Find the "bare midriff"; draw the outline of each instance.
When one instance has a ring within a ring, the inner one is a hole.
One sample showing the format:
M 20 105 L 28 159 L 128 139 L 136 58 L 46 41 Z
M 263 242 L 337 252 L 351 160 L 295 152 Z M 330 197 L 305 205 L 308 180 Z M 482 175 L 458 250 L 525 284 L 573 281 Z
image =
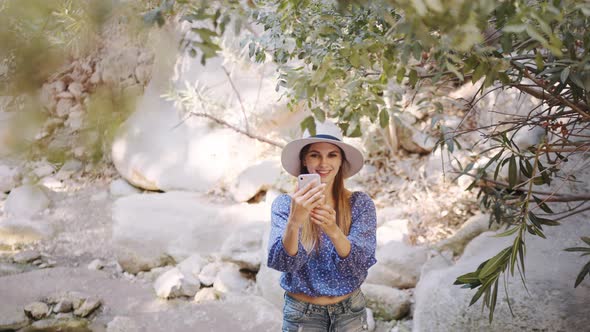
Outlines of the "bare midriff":
M 301 301 L 318 305 L 329 305 L 337 303 L 342 301 L 346 299 L 351 296 L 352 292 L 341 296 L 324 296 L 314 297 L 301 293 L 292 293 L 288 292 L 288 295 L 300 301 Z

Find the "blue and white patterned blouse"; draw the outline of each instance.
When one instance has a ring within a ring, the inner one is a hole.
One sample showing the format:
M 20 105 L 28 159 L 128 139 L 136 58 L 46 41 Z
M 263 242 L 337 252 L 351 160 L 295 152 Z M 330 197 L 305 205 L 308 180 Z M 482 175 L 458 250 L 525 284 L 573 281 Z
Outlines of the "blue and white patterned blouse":
M 278 196 L 272 204 L 271 219 L 271 227 L 268 260 L 267 265 L 272 268 L 283 272 L 280 282 L 282 288 L 289 292 L 296 293 L 303 293 L 310 296 L 340 296 L 350 293 L 358 288 L 365 279 L 369 268 L 376 263 L 375 255 L 376 243 L 376 213 L 374 203 L 366 193 L 360 192 L 353 192 L 350 199 L 352 212 L 351 216 L 352 220 L 350 232 L 347 238 L 351 244 L 351 250 L 347 258 L 341 258 L 327 235 L 322 232 L 320 238 L 319 251 L 314 251 L 307 253 L 300 241 L 296 256 L 291 256 L 286 252 L 282 242 L 282 238 L 288 221 L 291 203 L 291 197 L 285 194 Z

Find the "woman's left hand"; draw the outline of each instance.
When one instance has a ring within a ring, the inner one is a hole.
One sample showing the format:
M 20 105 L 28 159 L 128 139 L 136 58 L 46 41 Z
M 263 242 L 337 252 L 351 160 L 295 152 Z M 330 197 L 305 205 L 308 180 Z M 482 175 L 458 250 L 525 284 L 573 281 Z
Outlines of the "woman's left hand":
M 317 225 L 321 227 L 324 232 L 329 235 L 329 233 L 335 231 L 338 227 L 336 223 L 336 211 L 327 205 L 321 204 L 323 205 L 319 205 L 312 210 L 310 214 L 310 220 Z

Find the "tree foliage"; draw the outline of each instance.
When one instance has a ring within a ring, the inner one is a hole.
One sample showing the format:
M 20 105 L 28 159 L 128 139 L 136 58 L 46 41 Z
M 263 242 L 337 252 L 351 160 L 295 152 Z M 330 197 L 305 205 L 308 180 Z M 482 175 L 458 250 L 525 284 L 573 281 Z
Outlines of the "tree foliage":
M 491 147 L 479 153 L 490 158 L 485 165 L 474 168 L 475 162 L 460 167 L 459 174 L 474 177 L 468 190 L 479 190 L 482 208 L 491 210 L 492 221 L 506 226 L 506 230 L 498 236 L 513 236 L 513 244 L 482 264 L 474 271 L 457 278 L 456 284 L 477 290 L 470 304 L 482 299 L 492 321 L 497 296 L 499 279 L 502 274 L 519 271 L 524 282 L 527 235 L 545 238 L 545 227 L 557 226 L 560 220 L 589 209 L 586 205 L 590 195 L 569 196 L 539 190 L 538 186 L 551 183 L 573 155 L 586 154 L 590 148 L 588 125 L 590 118 L 590 31 L 590 3 L 571 0 L 537 1 L 510 0 L 495 2 L 482 0 L 426 1 L 419 0 L 345 1 L 248 1 L 249 7 L 229 0 L 221 3 L 215 11 L 239 13 L 264 29 L 262 33 L 249 35 L 243 40 L 252 59 L 259 62 L 271 60 L 279 66 L 277 89 L 283 89 L 293 105 L 303 102 L 312 112 L 315 119 L 335 118 L 348 136 L 361 136 L 361 119 L 367 119 L 384 127 L 393 126 L 393 121 L 403 110 L 399 93 L 391 85 L 401 85 L 418 90 L 429 89 L 472 82 L 479 87 L 480 98 L 493 89 L 514 89 L 541 100 L 542 104 L 523 115 L 517 115 L 487 128 L 445 128 L 433 118 L 433 124 L 440 132 L 439 148 L 446 147 L 451 153 L 460 148 L 458 138 L 474 130 L 482 131 L 484 140 L 492 143 Z M 542 128 L 538 142 L 523 148 L 514 142 L 516 132 Z M 432 115 L 443 112 L 445 107 L 438 98 L 428 100 Z M 556 213 L 551 202 L 581 202 Z M 576 287 L 590 271 L 588 262 L 582 269 L 575 282 Z M 192 2 L 193 11 L 206 13 L 208 4 Z M 498 175 L 503 167 L 508 167 L 508 181 L 502 182 Z M 302 121 L 302 127 L 313 131 L 313 121 L 309 118 Z M 566 249 L 588 254 L 588 247 Z M 477 103 L 475 99 L 467 103 L 471 107 Z M 571 173 L 568 180 L 575 179 L 575 174 Z

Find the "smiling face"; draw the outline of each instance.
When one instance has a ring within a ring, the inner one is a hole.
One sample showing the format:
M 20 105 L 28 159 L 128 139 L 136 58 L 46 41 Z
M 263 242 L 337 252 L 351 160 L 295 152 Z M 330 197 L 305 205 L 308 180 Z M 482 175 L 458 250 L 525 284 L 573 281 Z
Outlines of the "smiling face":
M 304 156 L 302 163 L 307 169 L 309 173 L 316 173 L 320 175 L 322 183 L 326 183 L 329 188 L 332 187 L 334 180 L 342 165 L 343 156 L 340 148 L 333 144 L 321 142 L 321 143 L 312 143 Z

